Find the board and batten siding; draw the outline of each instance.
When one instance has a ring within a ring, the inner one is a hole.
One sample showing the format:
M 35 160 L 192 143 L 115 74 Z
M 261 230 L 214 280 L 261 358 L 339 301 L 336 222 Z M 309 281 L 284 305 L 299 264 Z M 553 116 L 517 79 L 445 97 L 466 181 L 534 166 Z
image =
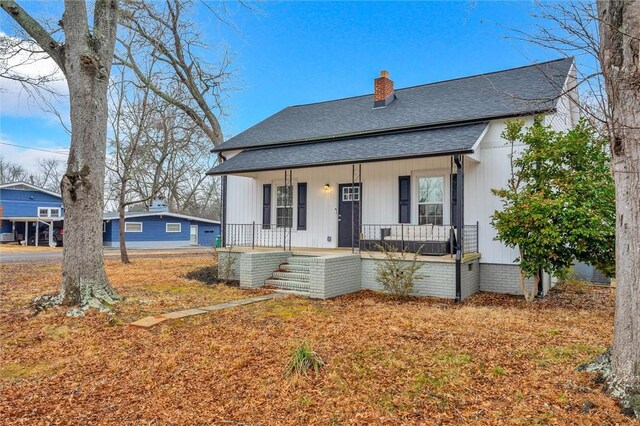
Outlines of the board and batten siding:
M 465 224 L 479 223 L 479 251 L 481 255 L 480 263 L 512 264 L 518 256 L 518 252 L 495 240 L 496 232 L 490 223 L 492 214 L 502 206 L 500 200 L 491 193 L 491 189 L 504 187 L 510 176 L 510 147 L 501 136 L 507 120 L 492 120 L 472 156 L 465 158 L 464 205 Z M 362 163 L 362 224 L 399 224 L 398 205 L 399 201 L 398 176 L 411 176 L 411 224 L 417 224 L 417 179 L 421 176 L 445 176 L 444 224 L 450 224 L 450 156 Z M 338 241 L 338 185 L 352 182 L 352 165 L 339 165 L 299 169 L 293 169 L 292 175 L 294 187 L 298 182 L 307 182 L 307 230 L 297 230 L 296 192 L 294 188 L 293 213 L 293 226 L 290 244 L 295 247 L 335 248 Z M 275 223 L 275 203 L 276 185 L 284 185 L 284 170 L 228 176 L 227 193 L 227 224 L 241 224 L 262 223 L 262 185 L 272 184 L 272 223 Z M 545 117 L 545 122 L 558 130 L 567 130 L 575 121 L 575 112 L 567 99 L 559 101 L 557 111 Z M 533 116 L 521 117 L 528 127 L 533 123 Z M 324 190 L 325 183 L 331 185 L 328 191 Z

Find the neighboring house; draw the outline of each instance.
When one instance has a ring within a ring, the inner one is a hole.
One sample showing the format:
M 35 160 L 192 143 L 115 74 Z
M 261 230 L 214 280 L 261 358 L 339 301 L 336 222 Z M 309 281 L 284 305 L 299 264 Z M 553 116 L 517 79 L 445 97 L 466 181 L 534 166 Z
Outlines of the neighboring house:
M 140 212 L 127 212 L 125 216 L 125 225 L 124 234 L 127 247 L 171 247 L 195 245 L 213 247 L 216 239 L 220 234 L 220 223 L 217 221 L 169 212 L 168 206 L 160 200 L 154 200 L 148 211 Z M 115 247 L 119 246 L 119 238 L 120 226 L 117 212 L 109 212 L 104 214 L 104 246 Z
M 61 195 L 57 193 L 23 182 L 0 184 L 0 217 L 1 221 L 0 242 L 15 242 L 33 240 L 38 243 L 42 231 L 55 228 L 61 228 L 64 214 Z M 53 237 L 47 241 L 53 241 Z M 35 231 L 40 228 L 40 232 Z
M 501 207 L 500 200 L 491 193 L 491 189 L 505 187 L 510 176 L 509 149 L 501 135 L 507 119 L 520 118 L 530 125 L 535 115 L 544 113 L 546 123 L 561 131 L 576 125 L 579 114 L 575 106 L 575 70 L 571 57 L 523 67 L 395 90 L 386 70 L 374 82 L 374 94 L 288 107 L 214 148 L 221 162 L 208 173 L 223 176 L 223 244 L 234 249 L 236 277 L 244 288 L 268 284 L 322 298 L 366 288 L 378 289 L 374 268 L 381 254 L 369 253 L 383 244 L 394 248 L 420 252 L 426 277 L 416 284 L 415 294 L 462 299 L 478 290 L 519 294 L 519 267 L 513 263 L 519 254 L 495 240 L 496 232 L 490 223 L 492 213 Z M 546 275 L 539 294 L 547 292 L 551 280 Z
M 47 243 L 55 240 L 63 228 L 64 212 L 61 195 L 24 182 L 0 184 L 0 242 L 15 242 L 28 241 L 30 245 Z M 213 247 L 218 236 L 220 236 L 220 222 L 212 220 L 168 212 L 168 207 L 160 200 L 154 200 L 148 211 L 126 213 L 125 239 L 129 247 L 171 247 L 195 245 Z M 119 246 L 119 224 L 117 212 L 104 214 L 103 234 L 105 247 Z M 43 236 L 43 230 L 52 232 Z M 41 232 L 36 232 L 37 226 Z

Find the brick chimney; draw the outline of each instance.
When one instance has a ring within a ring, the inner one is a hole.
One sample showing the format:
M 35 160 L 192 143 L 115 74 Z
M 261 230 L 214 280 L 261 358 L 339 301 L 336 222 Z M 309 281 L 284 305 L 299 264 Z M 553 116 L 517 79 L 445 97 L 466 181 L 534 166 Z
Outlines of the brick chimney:
M 393 82 L 389 77 L 389 72 L 385 70 L 382 70 L 379 77 L 374 80 L 374 108 L 384 107 L 388 105 L 395 100 L 394 90 L 394 86 Z

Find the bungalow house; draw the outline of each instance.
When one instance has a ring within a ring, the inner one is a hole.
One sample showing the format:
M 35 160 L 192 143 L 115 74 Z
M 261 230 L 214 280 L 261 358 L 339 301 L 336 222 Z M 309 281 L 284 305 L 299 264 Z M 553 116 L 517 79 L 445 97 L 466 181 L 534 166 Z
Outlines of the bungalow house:
M 257 287 L 265 284 L 324 298 L 362 289 L 379 289 L 374 273 L 382 254 L 374 252 L 381 246 L 419 253 L 425 277 L 416 283 L 414 294 L 462 299 L 477 291 L 520 294 L 517 253 L 494 239 L 496 232 L 490 223 L 493 212 L 502 206 L 490 189 L 504 187 L 510 175 L 510 149 L 501 135 L 507 120 L 518 118 L 531 125 L 535 115 L 544 114 L 545 122 L 560 131 L 576 124 L 579 114 L 572 101 L 576 94 L 574 60 L 568 58 L 511 69 L 398 89 L 385 70 L 373 83 L 373 94 L 287 107 L 213 149 L 221 160 L 208 174 L 222 176 L 223 196 L 223 245 L 230 249 L 235 276 L 243 287 Z M 539 290 L 540 296 L 549 289 L 550 276 L 545 276 Z
M 0 242 L 32 241 L 36 244 L 40 243 L 39 239 L 43 230 L 49 231 L 47 241 L 54 245 L 57 243 L 57 236 L 53 234 L 54 229 L 62 228 L 64 212 L 61 195 L 25 182 L 10 183 L 0 184 Z
M 126 212 L 124 233 L 127 247 L 165 247 L 198 246 L 213 247 L 220 234 L 220 222 L 203 218 L 168 212 L 168 206 L 160 199 L 154 199 L 148 211 L 132 212 Z M 103 234 L 104 245 L 108 247 L 118 247 L 120 227 L 118 212 L 108 212 L 104 214 Z

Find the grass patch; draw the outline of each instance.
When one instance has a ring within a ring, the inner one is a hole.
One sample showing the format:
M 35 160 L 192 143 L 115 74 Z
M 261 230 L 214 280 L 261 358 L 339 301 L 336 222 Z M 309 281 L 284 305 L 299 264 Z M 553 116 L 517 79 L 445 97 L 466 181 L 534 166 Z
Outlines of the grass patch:
M 505 376 L 507 375 L 506 371 L 503 367 L 499 366 L 495 366 L 491 371 L 490 373 L 495 376 L 499 376 L 500 377 Z
M 322 315 L 323 313 L 322 309 L 314 306 L 311 301 L 301 298 L 287 298 L 263 304 L 258 307 L 260 313 L 265 317 L 276 318 L 287 321 L 306 316 L 313 315 Z
M 320 358 L 314 350 L 310 347 L 306 341 L 303 341 L 298 347 L 293 350 L 288 364 L 285 371 L 285 376 L 289 377 L 295 374 L 307 377 L 310 370 L 317 375 L 321 367 L 325 365 L 324 361 Z
M 31 365 L 14 363 L 10 363 L 0 367 L 0 381 L 13 382 L 36 377 L 52 375 L 56 373 L 57 369 L 52 365 L 45 363 L 40 363 Z
M 559 364 L 581 362 L 594 358 L 605 350 L 605 346 L 595 346 L 583 343 L 576 343 L 564 346 L 546 347 L 538 354 L 538 365 L 546 366 L 550 364 Z

